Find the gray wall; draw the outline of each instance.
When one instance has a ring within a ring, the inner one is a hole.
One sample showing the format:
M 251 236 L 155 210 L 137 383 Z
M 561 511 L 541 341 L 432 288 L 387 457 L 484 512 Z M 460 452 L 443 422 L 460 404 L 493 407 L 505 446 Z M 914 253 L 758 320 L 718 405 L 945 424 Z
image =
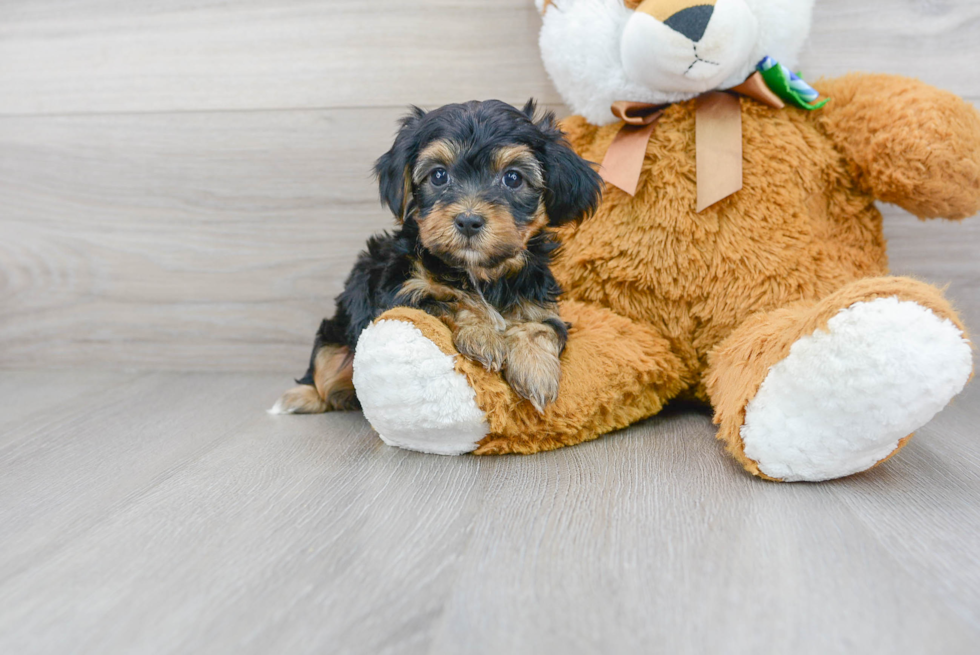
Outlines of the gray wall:
M 497 97 L 517 103 L 532 95 L 558 108 L 561 103 L 543 71 L 535 48 L 539 19 L 530 0 L 274 0 L 218 1 L 0 0 L 0 368 L 63 367 L 301 371 L 313 332 L 367 235 L 391 223 L 376 201 L 369 173 L 371 162 L 389 145 L 396 119 L 408 103 L 430 106 L 467 99 Z M 980 102 L 980 4 L 974 0 L 820 0 L 803 68 L 809 78 L 855 70 L 902 72 Z M 886 207 L 894 270 L 944 284 L 975 329 L 980 329 L 980 222 L 920 224 L 900 211 Z

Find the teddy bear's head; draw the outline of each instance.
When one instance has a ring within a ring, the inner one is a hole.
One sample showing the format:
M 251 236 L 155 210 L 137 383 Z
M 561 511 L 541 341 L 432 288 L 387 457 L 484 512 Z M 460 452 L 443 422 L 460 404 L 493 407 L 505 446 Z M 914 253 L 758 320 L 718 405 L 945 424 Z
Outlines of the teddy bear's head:
M 680 102 L 712 90 L 722 90 L 741 85 L 765 56 L 792 68 L 809 30 L 814 0 L 534 0 L 544 17 L 539 43 L 546 69 L 570 109 L 598 126 L 616 120 L 609 109 L 614 101 L 627 101 L 657 104 Z

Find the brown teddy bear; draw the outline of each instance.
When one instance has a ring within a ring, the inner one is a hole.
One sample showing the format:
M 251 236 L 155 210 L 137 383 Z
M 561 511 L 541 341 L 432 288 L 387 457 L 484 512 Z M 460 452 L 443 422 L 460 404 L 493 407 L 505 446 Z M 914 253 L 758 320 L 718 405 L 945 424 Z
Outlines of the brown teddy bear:
M 554 271 L 567 292 L 560 313 L 572 326 L 564 355 L 559 399 L 540 413 L 512 392 L 500 375 L 456 354 L 448 327 L 419 310 L 391 310 L 363 333 L 356 352 L 354 382 L 366 415 L 388 444 L 440 454 L 532 453 L 586 441 L 655 414 L 672 398 L 710 402 L 726 449 L 751 473 L 775 481 L 825 480 L 860 472 L 888 459 L 961 390 L 972 375 L 972 350 L 965 328 L 939 289 L 913 279 L 890 277 L 881 217 L 874 201 L 892 202 L 923 218 L 963 219 L 980 211 L 980 114 L 966 101 L 913 80 L 882 75 L 854 75 L 809 86 L 790 71 L 809 29 L 813 3 L 803 0 L 536 0 L 544 18 L 540 44 L 547 71 L 576 115 L 562 124 L 577 153 L 602 165 L 607 191 L 597 215 L 560 233 L 564 246 Z

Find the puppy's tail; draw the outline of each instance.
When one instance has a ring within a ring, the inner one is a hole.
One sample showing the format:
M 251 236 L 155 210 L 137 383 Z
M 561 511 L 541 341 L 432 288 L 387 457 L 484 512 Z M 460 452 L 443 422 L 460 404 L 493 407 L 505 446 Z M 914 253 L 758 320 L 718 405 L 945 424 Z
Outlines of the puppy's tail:
M 301 384 L 285 392 L 268 412 L 271 414 L 312 414 L 333 411 L 355 410 L 360 408 L 353 383 L 353 354 L 346 346 L 326 345 L 317 350 L 314 360 L 313 384 Z

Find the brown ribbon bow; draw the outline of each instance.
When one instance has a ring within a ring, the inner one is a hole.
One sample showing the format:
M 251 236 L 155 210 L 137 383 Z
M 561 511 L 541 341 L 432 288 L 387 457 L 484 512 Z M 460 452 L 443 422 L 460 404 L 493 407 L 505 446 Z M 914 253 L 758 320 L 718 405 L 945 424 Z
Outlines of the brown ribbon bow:
M 758 71 L 742 84 L 725 92 L 713 91 L 697 98 L 696 122 L 697 213 L 742 189 L 742 129 L 740 96 L 745 96 L 777 109 L 785 108 L 785 104 L 765 83 Z M 606 182 L 623 190 L 631 196 L 635 195 L 648 143 L 659 119 L 668 105 L 656 105 L 621 101 L 613 104 L 611 110 L 624 124 L 609 147 L 600 169 L 600 174 Z

